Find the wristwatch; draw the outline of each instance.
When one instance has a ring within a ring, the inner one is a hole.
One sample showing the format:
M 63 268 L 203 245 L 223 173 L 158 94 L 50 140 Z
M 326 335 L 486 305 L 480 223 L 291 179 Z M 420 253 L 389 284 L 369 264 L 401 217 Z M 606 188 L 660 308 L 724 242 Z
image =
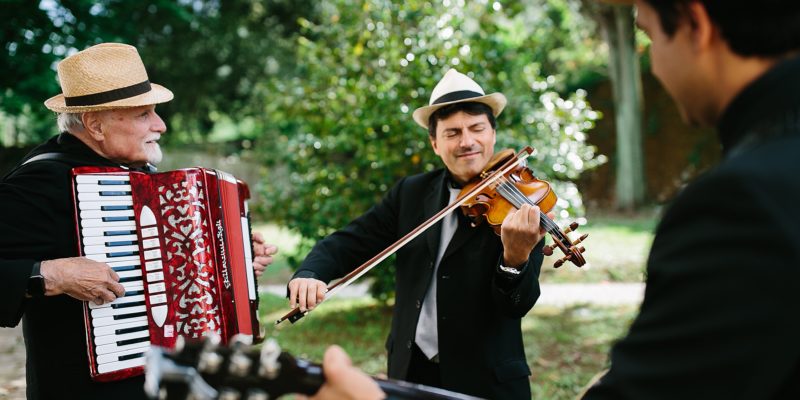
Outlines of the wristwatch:
M 45 294 L 45 282 L 44 278 L 41 274 L 40 270 L 41 264 L 40 262 L 36 262 L 33 266 L 32 272 L 30 277 L 28 281 L 27 290 L 27 295 L 34 298 L 39 297 L 43 297 Z
M 521 274 L 522 270 L 520 269 L 515 268 L 511 267 L 507 267 L 500 263 L 499 266 L 499 270 L 506 273 L 513 275 L 517 275 Z

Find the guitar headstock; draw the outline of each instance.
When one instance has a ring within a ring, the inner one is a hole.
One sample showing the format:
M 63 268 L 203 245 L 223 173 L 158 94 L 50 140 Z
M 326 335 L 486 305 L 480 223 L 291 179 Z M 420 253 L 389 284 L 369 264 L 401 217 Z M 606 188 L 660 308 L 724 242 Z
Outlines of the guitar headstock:
M 157 347 L 151 349 L 147 357 L 145 390 L 148 396 L 159 399 L 234 400 L 261 400 L 274 399 L 289 393 L 313 395 L 325 381 L 320 366 L 294 357 L 282 351 L 274 339 L 267 340 L 262 346 L 260 350 L 234 338 L 229 346 L 221 346 L 219 338 L 214 335 L 202 341 L 179 340 L 171 353 Z

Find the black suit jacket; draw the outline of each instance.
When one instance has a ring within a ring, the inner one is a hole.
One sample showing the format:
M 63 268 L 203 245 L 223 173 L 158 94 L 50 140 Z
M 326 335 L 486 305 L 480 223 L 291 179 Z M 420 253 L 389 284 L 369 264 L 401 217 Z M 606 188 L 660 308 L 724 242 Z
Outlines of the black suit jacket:
M 78 255 L 70 176 L 72 165 L 119 166 L 94 153 L 76 138 L 68 134 L 62 134 L 34 149 L 23 161 L 42 153 L 57 152 L 67 154 L 81 162 L 35 161 L 23 166 L 0 183 L 0 260 L 0 285 L 8 289 L 0 292 L 0 326 L 16 326 L 23 315 L 23 332 L 26 348 L 27 399 L 144 399 L 143 378 L 139 377 L 113 383 L 95 383 L 90 380 L 87 353 L 82 302 L 65 295 L 47 297 L 36 299 L 25 299 L 25 291 L 33 262 Z
M 741 399 L 800 398 L 800 214 L 800 59 L 794 59 L 777 66 L 740 93 L 725 112 L 719 127 L 725 158 L 722 164 L 686 188 L 666 213 L 657 230 L 647 267 L 647 286 L 641 310 L 626 336 L 612 350 L 610 371 L 585 396 L 590 399 Z
M 530 371 L 526 362 L 520 324 L 521 318 L 532 308 L 539 296 L 538 276 L 542 260 L 541 242 L 533 251 L 523 273 L 514 279 L 497 270 L 503 250 L 500 238 L 485 224 L 473 229 L 458 209 L 459 225 L 440 263 L 437 275 L 437 302 L 441 381 L 444 388 L 481 397 L 497 399 L 530 398 L 528 378 Z M 314 277 L 327 282 L 344 275 L 387 247 L 442 209 L 449 198 L 444 169 L 401 179 L 387 194 L 381 202 L 341 230 L 318 242 L 296 273 L 294 277 Z M 439 245 L 441 222 L 413 240 L 397 252 L 396 295 L 391 331 L 387 343 L 389 376 L 398 380 L 406 377 L 422 302 L 432 278 L 434 263 Z

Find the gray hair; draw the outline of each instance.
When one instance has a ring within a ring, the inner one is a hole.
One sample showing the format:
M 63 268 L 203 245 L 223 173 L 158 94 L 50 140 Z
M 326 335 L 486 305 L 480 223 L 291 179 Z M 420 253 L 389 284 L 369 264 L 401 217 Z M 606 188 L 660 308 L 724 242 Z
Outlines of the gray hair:
M 84 126 L 81 118 L 82 118 L 83 113 L 58 113 L 57 118 L 57 125 L 60 132 L 69 132 L 80 131 L 84 130 Z

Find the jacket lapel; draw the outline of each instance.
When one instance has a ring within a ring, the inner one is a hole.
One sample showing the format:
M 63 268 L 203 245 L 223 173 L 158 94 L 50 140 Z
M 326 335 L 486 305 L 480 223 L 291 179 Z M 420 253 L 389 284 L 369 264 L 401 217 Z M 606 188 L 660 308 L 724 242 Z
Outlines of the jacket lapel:
M 442 172 L 440 179 L 435 180 L 439 182 L 433 186 L 425 198 L 424 203 L 424 220 L 427 220 L 437 213 L 446 205 L 442 203 L 446 202 L 445 193 L 445 181 L 446 173 Z M 438 251 L 441 233 L 441 221 L 432 226 L 425 234 L 431 258 L 434 259 Z

